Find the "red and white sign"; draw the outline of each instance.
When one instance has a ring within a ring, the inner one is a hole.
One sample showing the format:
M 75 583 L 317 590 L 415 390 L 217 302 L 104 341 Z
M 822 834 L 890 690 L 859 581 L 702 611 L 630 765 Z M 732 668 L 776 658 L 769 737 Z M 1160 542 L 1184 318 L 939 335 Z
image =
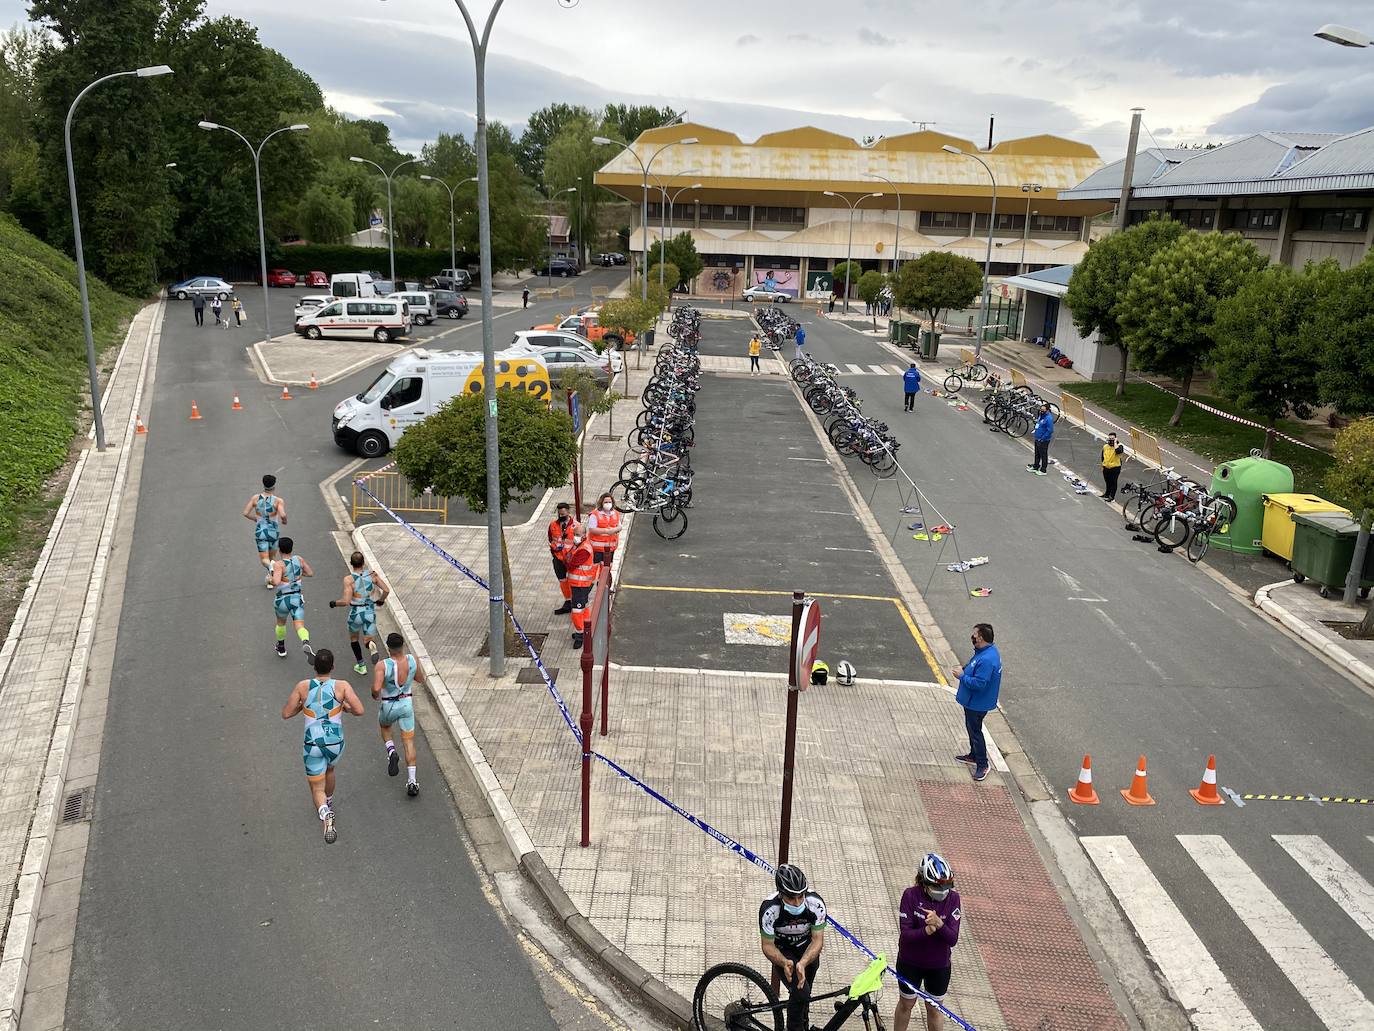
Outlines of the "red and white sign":
M 810 684 L 811 670 L 819 651 L 821 611 L 818 599 L 808 598 L 802 602 L 801 620 L 793 646 L 795 675 L 797 683 L 793 686 L 804 691 Z

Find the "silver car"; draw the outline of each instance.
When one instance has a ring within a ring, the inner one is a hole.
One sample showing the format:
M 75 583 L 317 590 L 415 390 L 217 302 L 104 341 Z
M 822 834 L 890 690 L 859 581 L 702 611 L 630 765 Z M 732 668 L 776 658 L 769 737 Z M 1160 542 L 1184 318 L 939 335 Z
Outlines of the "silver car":
M 590 372 L 600 387 L 606 388 L 610 386 L 611 370 L 609 359 L 595 354 L 593 350 L 571 347 L 561 343 L 550 346 L 540 346 L 537 342 L 529 341 L 541 355 L 549 373 L 551 386 L 560 386 L 563 374 L 576 368 Z
M 790 295 L 778 290 L 770 290 L 761 284 L 749 287 L 743 291 L 743 299 L 747 301 L 766 301 L 776 303 L 784 303 L 790 300 Z
M 168 290 L 169 295 L 179 300 L 185 300 L 194 295 L 199 295 L 207 298 L 218 297 L 222 300 L 227 300 L 236 292 L 231 284 L 218 277 L 197 277 L 173 284 Z

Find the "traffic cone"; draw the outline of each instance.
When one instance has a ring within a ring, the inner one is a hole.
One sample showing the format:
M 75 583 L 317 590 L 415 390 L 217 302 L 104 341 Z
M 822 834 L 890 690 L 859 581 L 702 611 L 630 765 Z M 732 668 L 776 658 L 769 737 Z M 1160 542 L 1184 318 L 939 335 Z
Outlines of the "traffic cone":
M 1133 778 L 1129 789 L 1121 789 L 1121 794 L 1128 804 L 1136 806 L 1153 806 L 1157 802 L 1148 794 L 1147 783 L 1146 758 L 1141 754 L 1138 764 L 1138 768 Z
M 136 416 L 135 434 L 146 434 L 146 428 L 140 416 Z
M 198 410 L 197 403 L 193 400 L 191 404 L 191 411 L 190 420 L 201 420 L 202 417 Z
M 290 394 L 287 385 L 283 383 L 282 392 L 280 396 L 280 400 L 290 400 L 294 398 Z
M 318 389 L 318 383 L 314 372 L 312 370 L 310 381 L 308 385 L 310 390 L 314 390 Z
M 1207 764 L 1201 783 L 1197 789 L 1189 789 L 1189 793 L 1200 805 L 1224 805 L 1223 800 L 1219 797 L 1217 788 L 1215 755 L 1209 755 Z
M 1092 785 L 1091 761 L 1090 756 L 1085 754 L 1077 783 L 1070 791 L 1068 796 L 1070 800 L 1078 804 L 1091 805 L 1099 805 L 1099 799 Z
M 233 410 L 242 410 L 242 405 L 238 395 L 234 393 L 231 408 Z

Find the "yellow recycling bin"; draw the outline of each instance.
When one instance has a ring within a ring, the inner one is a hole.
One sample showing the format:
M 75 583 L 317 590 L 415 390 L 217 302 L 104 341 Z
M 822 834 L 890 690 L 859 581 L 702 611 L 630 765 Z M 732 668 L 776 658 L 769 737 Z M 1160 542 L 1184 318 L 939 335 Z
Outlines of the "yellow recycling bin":
M 1314 495 L 1293 493 L 1262 494 L 1264 509 L 1262 543 L 1265 550 L 1287 561 L 1292 560 L 1295 530 L 1293 519 L 1294 514 L 1310 514 L 1318 512 L 1335 512 L 1350 515 L 1349 511 L 1343 507 Z

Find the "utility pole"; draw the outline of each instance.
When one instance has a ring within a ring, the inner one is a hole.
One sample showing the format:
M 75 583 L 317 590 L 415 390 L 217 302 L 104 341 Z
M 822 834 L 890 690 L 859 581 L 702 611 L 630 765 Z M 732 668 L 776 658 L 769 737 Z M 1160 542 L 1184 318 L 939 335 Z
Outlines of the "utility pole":
M 1132 108 L 1132 118 L 1129 135 L 1128 145 L 1123 168 L 1123 177 L 1121 193 L 1117 212 L 1116 227 L 1117 231 L 1123 231 L 1127 227 L 1128 213 L 1128 206 L 1132 185 L 1133 174 L 1143 108 Z
M 991 150 L 993 146 L 995 115 L 990 113 L 989 119 L 988 138 L 987 149 Z

